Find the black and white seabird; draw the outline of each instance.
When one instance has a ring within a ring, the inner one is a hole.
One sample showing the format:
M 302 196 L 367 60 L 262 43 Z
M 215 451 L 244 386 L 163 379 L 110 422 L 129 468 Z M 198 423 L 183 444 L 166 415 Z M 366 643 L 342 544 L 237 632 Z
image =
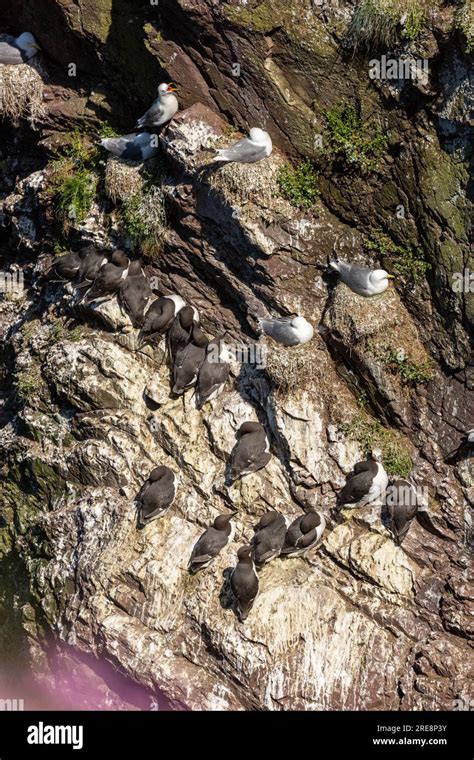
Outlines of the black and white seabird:
M 179 351 L 185 348 L 191 340 L 193 331 L 193 325 L 199 323 L 199 316 L 197 310 L 191 306 L 184 306 L 175 317 L 168 331 L 167 337 L 169 353 L 173 361 Z
M 176 496 L 176 474 L 168 467 L 163 465 L 155 468 L 142 488 L 138 497 L 139 507 L 139 519 L 141 524 L 146 524 L 157 518 L 162 517 L 171 506 Z
M 130 262 L 125 253 L 118 249 L 113 252 L 110 262 L 101 267 L 91 287 L 86 293 L 84 297 L 84 303 L 88 304 L 98 299 L 106 299 L 111 297 L 117 292 L 128 273 Z
M 0 35 L 0 64 L 9 65 L 16 65 L 24 63 L 30 60 L 36 55 L 40 48 L 32 34 L 28 32 L 24 32 L 16 38 L 10 35 Z
M 400 546 L 409 530 L 412 520 L 416 517 L 418 510 L 417 492 L 411 483 L 404 479 L 395 479 L 388 488 L 385 500 L 391 530 L 396 544 Z
M 267 335 L 271 337 L 277 342 L 285 346 L 294 346 L 303 344 L 308 342 L 313 338 L 314 332 L 314 328 L 304 317 L 297 315 L 270 319 L 259 319 L 259 324 L 263 332 Z
M 234 532 L 234 527 L 230 522 L 235 513 L 224 515 L 219 515 L 200 537 L 194 546 L 188 566 L 189 572 L 195 574 L 201 570 L 208 567 L 226 545 L 232 540 Z
M 238 432 L 238 436 L 239 440 L 232 450 L 230 457 L 230 478 L 233 482 L 238 478 L 257 471 L 266 466 L 271 459 L 270 444 L 264 426 L 257 422 L 245 422 L 241 426 Z
M 193 325 L 191 341 L 184 348 L 179 350 L 176 355 L 173 368 L 173 393 L 177 395 L 182 395 L 186 389 L 195 385 L 197 381 L 199 372 L 206 355 L 206 348 L 208 341 L 207 337 L 203 331 L 197 325 Z
M 120 136 L 100 139 L 100 143 L 108 152 L 117 157 L 126 160 L 139 162 L 147 160 L 156 156 L 159 150 L 158 135 L 147 132 L 138 132 Z
M 92 246 L 88 246 L 81 249 L 80 253 L 82 260 L 78 275 L 78 289 L 83 290 L 90 287 L 93 283 L 97 276 L 101 267 L 109 262 L 107 255 L 102 251 Z
M 474 452 L 474 429 L 470 429 L 463 437 L 456 448 L 450 452 L 445 456 L 444 461 L 449 464 L 454 464 L 464 458 L 473 456 Z
M 345 485 L 339 494 L 337 500 L 337 510 L 348 508 L 362 507 L 380 497 L 385 491 L 388 485 L 388 477 L 382 463 L 382 452 L 377 449 L 371 453 L 371 458 L 366 461 L 360 462 L 355 465 L 352 472 L 348 477 Z
M 158 86 L 158 97 L 153 103 L 146 113 L 138 120 L 136 125 L 138 128 L 149 127 L 158 127 L 164 125 L 177 113 L 179 106 L 177 98 L 174 94 L 177 88 L 170 84 L 163 83 Z
M 72 281 L 79 273 L 83 260 L 82 252 L 73 252 L 71 251 L 60 256 L 54 260 L 50 269 L 47 275 L 47 279 L 54 282 L 59 282 Z
M 353 264 L 340 260 L 329 262 L 329 267 L 338 273 L 342 281 L 352 290 L 356 293 L 362 296 L 367 297 L 383 293 L 389 287 L 389 280 L 395 277 L 382 269 L 373 269 Z
M 121 305 L 130 316 L 133 326 L 137 328 L 142 326 L 144 321 L 144 312 L 147 304 L 152 294 L 151 288 L 148 279 L 144 273 L 140 261 L 131 261 L 127 276 L 120 285 L 119 296 L 119 300 Z
M 199 372 L 196 395 L 197 398 L 196 405 L 199 410 L 208 402 L 218 397 L 224 390 L 229 374 L 229 354 L 223 340 L 225 336 L 221 336 L 214 339 L 209 342 L 206 349 L 206 356 Z
M 296 518 L 289 527 L 286 533 L 282 550 L 280 555 L 288 557 L 296 557 L 305 556 L 312 548 L 318 544 L 322 537 L 326 526 L 326 522 L 325 517 L 317 512 L 310 512 Z
M 217 154 L 213 159 L 214 162 L 254 163 L 269 157 L 272 152 L 272 141 L 269 134 L 265 131 L 259 128 L 251 128 L 249 134 L 249 136 L 240 140 L 231 146 L 227 148 L 217 150 Z
M 255 528 L 255 534 L 252 541 L 254 559 L 257 566 L 261 566 L 268 562 L 275 557 L 279 556 L 284 544 L 287 527 L 285 519 L 281 513 L 274 511 L 270 511 L 264 514 Z
M 144 323 L 140 335 L 140 339 L 141 343 L 150 342 L 154 342 L 167 332 L 178 312 L 186 306 L 185 302 L 178 294 L 173 294 L 160 297 L 154 301 L 149 307 L 146 313 Z
M 253 558 L 252 546 L 241 546 L 237 552 L 238 563 L 231 573 L 230 580 L 231 589 L 235 599 L 237 611 L 240 621 L 243 622 L 248 616 L 258 594 L 259 588 L 259 581 Z

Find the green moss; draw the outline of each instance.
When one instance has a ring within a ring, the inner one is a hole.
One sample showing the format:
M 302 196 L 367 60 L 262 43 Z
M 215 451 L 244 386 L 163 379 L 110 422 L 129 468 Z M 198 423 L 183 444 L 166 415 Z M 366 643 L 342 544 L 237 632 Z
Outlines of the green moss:
M 73 174 L 64 177 L 57 188 L 57 194 L 58 202 L 57 207 L 60 218 L 66 224 L 70 221 L 77 223 L 82 222 L 86 217 L 90 209 L 95 196 L 98 182 L 97 176 L 91 171 L 83 167 Z
M 430 264 L 424 258 L 423 252 L 419 246 L 409 247 L 400 246 L 394 243 L 390 237 L 379 228 L 372 230 L 371 235 L 364 243 L 364 248 L 370 252 L 376 251 L 380 256 L 393 260 L 391 268 L 396 275 L 399 275 L 417 284 L 421 282 L 430 268 Z
M 394 372 L 397 373 L 405 384 L 415 385 L 427 383 L 433 378 L 433 363 L 429 360 L 422 362 L 416 362 L 403 350 L 393 348 L 386 344 L 379 349 L 380 353 L 380 360 Z
M 409 451 L 408 445 L 393 431 L 385 427 L 378 421 L 362 411 L 355 416 L 351 422 L 340 425 L 338 430 L 350 439 L 358 442 L 363 450 L 365 455 L 369 455 L 373 448 L 381 448 L 384 467 L 389 475 L 398 475 L 402 477 L 409 477 L 413 466 Z
M 17 374 L 15 383 L 18 395 L 21 401 L 25 403 L 32 400 L 38 390 L 40 379 L 39 370 L 36 366 L 27 370 L 22 371 Z
M 99 134 L 101 138 L 108 138 L 115 137 L 119 136 L 119 133 L 107 122 L 102 122 L 99 130 Z
M 277 179 L 282 195 L 295 207 L 304 209 L 308 209 L 314 206 L 319 197 L 319 191 L 317 185 L 317 175 L 311 162 L 306 160 L 295 168 L 287 164 L 280 169 Z
M 141 247 L 144 253 L 151 256 L 161 249 L 161 243 L 166 227 L 166 215 L 164 197 L 160 187 L 152 185 L 148 187 L 143 191 L 137 193 L 124 201 L 121 211 L 122 225 L 125 232 L 129 237 L 135 247 Z
M 409 9 L 407 13 L 407 17 L 401 33 L 403 38 L 410 41 L 413 41 L 419 37 L 423 30 L 426 18 L 424 11 L 415 5 Z
M 264 34 L 272 30 L 281 23 L 281 14 L 277 6 L 275 1 L 265 0 L 252 9 L 229 5 L 225 9 L 225 14 L 229 20 L 239 23 L 239 25 L 244 26 L 249 29 Z
M 454 19 L 454 28 L 462 34 L 465 43 L 464 48 L 467 54 L 471 53 L 474 49 L 474 13 L 473 11 L 472 0 L 458 0 L 458 6 L 455 12 Z
M 366 171 L 373 171 L 377 166 L 387 145 L 387 138 L 380 125 L 374 119 L 362 120 L 358 115 L 354 106 L 342 101 L 323 113 L 326 123 L 326 129 L 322 152 L 325 156 L 334 161 L 340 161 L 348 168 Z

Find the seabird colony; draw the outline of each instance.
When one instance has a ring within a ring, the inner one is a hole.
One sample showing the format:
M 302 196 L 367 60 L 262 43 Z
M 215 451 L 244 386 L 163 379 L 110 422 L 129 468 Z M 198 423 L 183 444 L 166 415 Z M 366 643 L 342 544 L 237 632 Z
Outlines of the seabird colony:
M 87 305 L 117 297 L 120 305 L 129 315 L 133 326 L 139 330 L 139 345 L 159 343 L 166 334 L 166 348 L 173 367 L 173 392 L 180 396 L 189 388 L 195 388 L 196 408 L 200 410 L 224 391 L 229 374 L 230 355 L 225 344 L 225 334 L 209 340 L 201 327 L 198 311 L 178 294 L 165 294 L 150 303 L 152 290 L 140 260 L 131 260 L 124 251 L 118 249 L 110 253 L 91 245 L 57 257 L 46 278 L 50 282 L 71 282 L 76 289 L 77 302 Z M 303 557 L 321 542 L 326 526 L 326 518 L 315 510 L 296 517 L 288 527 L 284 515 L 272 509 L 260 518 L 251 541 L 238 549 L 236 565 L 230 574 L 230 584 L 238 617 L 243 622 L 250 612 L 259 591 L 259 568 L 276 558 Z M 415 487 L 409 480 L 395 479 L 390 486 L 380 450 L 374 450 L 366 461 L 356 463 L 337 497 L 336 514 L 347 508 L 359 508 L 384 497 L 388 526 L 396 543 L 401 545 L 419 508 Z M 158 86 L 158 97 L 136 124 L 137 128 L 154 130 L 101 139 L 100 144 L 114 156 L 131 161 L 146 161 L 158 153 L 158 136 L 155 130 L 167 124 L 179 110 L 175 85 L 163 83 Z M 227 485 L 266 467 L 272 456 L 269 436 L 261 422 L 247 421 L 242 424 L 236 434 L 237 441 L 228 458 Z M 166 515 L 176 499 L 179 479 L 170 467 L 159 465 L 152 470 L 136 498 L 138 528 Z M 236 512 L 217 516 L 194 545 L 187 568 L 193 575 L 209 567 L 226 545 L 233 540 L 235 526 L 232 521 Z M 356 294 L 368 298 L 386 291 L 392 275 L 382 269 L 373 269 L 339 260 L 329 262 L 329 267 Z M 259 317 L 260 331 L 285 349 L 307 343 L 313 338 L 314 328 L 302 315 Z M 270 157 L 273 148 L 271 137 L 265 130 L 253 127 L 247 136 L 226 148 L 219 148 L 212 160 L 216 163 L 255 163 Z M 32 34 L 25 32 L 16 38 L 6 35 L 0 36 L 0 65 L 16 65 L 30 61 L 40 49 Z M 445 461 L 456 461 L 463 456 L 473 455 L 474 430 L 470 430 Z

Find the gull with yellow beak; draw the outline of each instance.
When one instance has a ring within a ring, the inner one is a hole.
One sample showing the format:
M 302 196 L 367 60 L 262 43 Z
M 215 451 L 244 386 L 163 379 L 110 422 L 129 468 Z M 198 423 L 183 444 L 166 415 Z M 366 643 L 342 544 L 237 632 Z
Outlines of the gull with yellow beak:
M 158 87 L 158 97 L 147 112 L 137 121 L 137 128 L 152 127 L 158 127 L 163 125 L 169 121 L 175 115 L 178 110 L 179 106 L 177 98 L 174 94 L 177 88 L 171 84 L 162 83 Z
M 394 279 L 394 276 L 381 269 L 373 269 L 348 263 L 341 260 L 338 260 L 329 262 L 329 267 L 337 272 L 344 283 L 352 290 L 361 296 L 368 297 L 382 293 L 388 288 L 390 279 Z
M 0 35 L 0 64 L 9 65 L 16 65 L 24 63 L 28 61 L 34 57 L 40 49 L 33 35 L 28 32 L 24 32 L 18 38 L 8 35 Z

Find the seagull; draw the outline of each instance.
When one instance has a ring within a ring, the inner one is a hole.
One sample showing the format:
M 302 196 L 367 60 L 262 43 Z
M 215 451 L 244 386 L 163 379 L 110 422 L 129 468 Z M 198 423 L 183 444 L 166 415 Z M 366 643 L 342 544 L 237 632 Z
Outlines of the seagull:
M 315 546 L 319 543 L 326 527 L 326 521 L 323 515 L 316 512 L 310 512 L 295 519 L 288 528 L 281 553 L 282 556 L 290 557 L 297 557 L 304 556 Z
M 178 110 L 179 106 L 177 98 L 174 94 L 177 88 L 170 84 L 163 83 L 158 86 L 158 97 L 147 112 L 138 120 L 136 125 L 139 129 L 147 126 L 158 127 L 166 123 L 175 115 Z
M 388 485 L 388 477 L 382 463 L 382 452 L 378 449 L 374 449 L 371 454 L 371 458 L 366 461 L 360 462 L 355 465 L 352 472 L 348 477 L 345 485 L 338 496 L 336 509 L 339 511 L 344 508 L 351 508 L 362 507 L 378 498 L 386 489 Z
M 252 128 L 249 133 L 249 137 L 244 138 L 228 148 L 222 149 L 218 149 L 217 154 L 213 159 L 214 162 L 254 163 L 269 157 L 272 152 L 272 140 L 267 132 L 259 128 Z
M 261 328 L 265 334 L 271 337 L 277 342 L 285 346 L 291 346 L 300 345 L 309 342 L 312 338 L 314 334 L 314 328 L 304 317 L 297 315 L 292 316 L 268 319 L 262 318 L 258 320 Z
M 390 279 L 394 279 L 394 276 L 381 269 L 372 269 L 345 262 L 341 260 L 329 262 L 329 267 L 338 272 L 342 281 L 352 290 L 356 293 L 362 296 L 367 297 L 383 293 L 388 287 Z
M 28 32 L 24 32 L 18 38 L 8 35 L 2 35 L 0 38 L 0 64 L 11 65 L 16 65 L 24 63 L 28 61 L 34 57 L 40 49 L 33 35 Z
M 158 135 L 147 132 L 131 133 L 123 136 L 104 138 L 100 140 L 100 144 L 109 152 L 113 155 L 122 159 L 139 162 L 147 160 L 157 155 L 158 151 Z

